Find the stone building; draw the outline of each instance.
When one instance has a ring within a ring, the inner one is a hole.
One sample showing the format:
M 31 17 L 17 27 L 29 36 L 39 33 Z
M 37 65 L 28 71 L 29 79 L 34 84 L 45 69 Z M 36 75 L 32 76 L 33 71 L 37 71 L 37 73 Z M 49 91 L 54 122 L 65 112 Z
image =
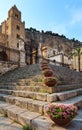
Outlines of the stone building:
M 8 12 L 8 17 L 6 21 L 5 19 L 4 23 L 3 21 L 1 26 L 0 29 L 0 45 L 4 46 L 5 48 L 5 52 L 3 52 L 7 55 L 7 59 L 4 59 L 10 61 L 18 62 L 19 58 L 19 52 L 20 54 L 19 49 L 22 47 L 20 46 L 25 46 L 21 44 L 24 42 L 20 39 L 23 38 L 21 39 L 25 40 L 25 22 L 22 22 L 21 17 L 21 13 L 17 8 L 15 4 Z M 24 59 L 25 52 L 23 52 L 24 50 L 23 48 L 22 53 L 23 54 L 21 58 L 20 56 L 21 59 L 23 57 Z M 0 47 L 0 53 L 2 53 L 4 49 L 4 48 L 1 49 Z M 23 63 L 23 60 L 22 61 Z
M 6 19 L 3 23 L 2 21 L 2 34 L 3 34 L 7 35 L 6 46 L 12 48 L 16 49 L 20 46 L 18 45 L 19 43 L 19 39 L 21 36 L 24 40 L 25 38 L 25 22 L 22 22 L 21 19 L 21 13 L 17 8 L 15 5 L 8 11 L 8 16 L 7 21 Z

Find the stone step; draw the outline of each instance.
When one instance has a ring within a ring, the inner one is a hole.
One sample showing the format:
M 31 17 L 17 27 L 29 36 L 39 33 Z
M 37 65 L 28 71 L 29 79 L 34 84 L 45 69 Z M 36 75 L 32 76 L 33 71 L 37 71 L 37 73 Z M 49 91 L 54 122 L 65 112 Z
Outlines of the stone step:
M 45 113 L 44 112 L 44 106 L 50 103 L 48 102 L 35 100 L 35 99 L 24 98 L 22 97 L 18 97 L 10 95 L 0 94 L 0 98 L 2 101 L 6 101 L 7 103 L 16 104 L 14 105 L 18 106 L 22 108 L 25 108 L 31 111 L 40 113 L 41 114 Z
M 61 104 L 73 104 L 73 105 L 76 105 L 78 108 L 82 108 L 82 96 L 77 96 L 68 100 L 65 100 L 65 101 L 52 102 L 55 104 L 55 103 L 61 103 Z M 45 113 L 45 108 L 44 108 L 44 113 Z M 46 107 L 46 106 L 45 106 Z
M 0 114 L 1 112 L 4 116 L 5 111 L 6 113 L 7 114 L 9 118 L 22 125 L 29 125 L 30 128 L 32 128 L 32 130 L 36 129 L 37 130 L 82 130 L 82 110 L 80 110 L 79 109 L 78 114 L 75 119 L 71 121 L 71 122 L 68 126 L 64 127 L 57 126 L 57 125 L 46 116 L 41 116 L 43 115 L 33 112 L 31 112 L 25 109 L 20 108 L 14 105 L 8 104 L 10 103 L 0 102 Z M 10 130 L 12 129 L 7 129 Z M 13 130 L 15 130 L 14 128 Z
M 0 114 L 0 130 L 23 130 L 23 126 L 8 118 L 9 117 L 4 117 L 4 114 Z
M 8 85 L 8 84 L 4 86 L 5 85 L 1 85 L 0 88 L 1 89 L 13 90 L 26 91 L 39 92 L 46 93 L 50 93 L 61 92 L 70 90 L 79 89 L 77 88 L 82 88 L 82 84 L 79 84 L 67 85 L 56 86 L 55 88 L 42 86 L 24 86 L 20 85 L 22 86 L 15 85 L 13 82 L 13 85 Z
M 45 113 L 45 109 L 44 109 L 47 104 L 48 106 L 49 102 L 50 101 L 46 102 L 44 101 L 40 101 L 33 99 L 26 98 L 13 96 L 10 95 L 0 94 L 0 100 L 5 101 L 9 103 L 14 104 L 22 108 L 25 108 L 31 111 L 41 113 L 41 114 Z M 56 101 L 56 103 L 65 103 L 74 104 L 81 108 L 82 106 L 82 96 L 81 95 L 79 96 L 73 97 L 67 100 L 61 101 L 63 100 L 59 101 Z M 53 102 L 54 104 L 54 101 Z
M 2 88 L 6 89 L 10 90 L 8 89 L 15 90 L 20 90 L 27 91 L 38 92 L 42 90 L 42 89 L 44 89 L 39 86 L 28 86 L 24 85 L 26 86 L 20 85 L 22 86 L 14 85 L 2 85 L 1 84 L 0 89 L 4 89 Z
M 18 97 L 31 98 L 35 100 L 35 99 L 38 100 L 43 101 L 47 101 L 47 97 L 48 93 L 32 92 L 30 91 L 24 91 L 14 90 L 0 89 L 0 93 L 2 94 L 11 95 Z
M 21 90 L 25 91 L 23 90 L 27 91 L 31 91 L 34 92 L 32 91 L 36 92 L 40 92 L 45 90 L 46 92 L 50 91 L 49 92 L 51 91 L 51 93 L 64 91 L 78 89 L 78 88 L 82 88 L 82 84 L 78 84 L 66 85 L 60 85 L 53 87 L 55 88 L 50 87 L 38 86 L 34 86 L 22 85 L 18 85 L 15 83 L 1 83 L 0 85 L 0 89 L 4 89 L 2 88 L 6 89 L 17 90 Z
M 74 104 L 75 105 L 79 108 L 82 108 L 82 95 L 80 96 L 78 96 L 68 100 L 62 101 L 60 103 L 70 104 Z
M 82 88 L 77 88 L 79 89 L 72 90 L 61 92 L 50 94 L 47 95 L 47 101 L 50 102 L 59 101 L 63 101 L 77 96 L 82 95 Z
M 72 98 L 68 100 L 63 101 L 51 102 L 54 104 L 58 104 L 56 103 L 63 104 L 72 104 L 78 107 L 78 109 L 82 109 L 82 94 L 81 96 L 77 96 Z M 44 115 L 46 115 L 46 107 L 48 106 L 47 104 L 44 108 Z
M 72 84 L 70 85 L 58 85 L 56 88 L 57 93 L 58 92 L 70 90 L 81 88 L 82 88 L 82 84 Z
M 53 102 L 54 101 L 61 101 L 69 99 L 79 95 L 82 95 L 82 88 L 78 88 L 78 89 L 67 91 L 50 94 L 48 93 L 35 92 L 29 91 L 24 91 L 14 90 L 0 89 L 0 93 L 3 94 L 12 95 L 18 97 L 29 98 L 38 100 L 43 101 Z
M 31 124 L 32 120 L 42 115 L 40 114 L 35 112 L 31 112 L 25 109 L 20 108 L 14 105 L 8 104 L 10 103 L 0 102 L 0 113 L 5 114 L 6 113 L 7 114 L 9 118 L 22 125 L 26 125 L 26 124 L 30 126 L 31 128 Z

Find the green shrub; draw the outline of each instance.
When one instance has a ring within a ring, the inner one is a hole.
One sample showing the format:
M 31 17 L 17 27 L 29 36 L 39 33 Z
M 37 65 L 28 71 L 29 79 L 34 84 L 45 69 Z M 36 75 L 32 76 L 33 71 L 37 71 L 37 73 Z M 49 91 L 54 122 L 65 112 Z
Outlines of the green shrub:
M 24 125 L 23 128 L 23 130 L 31 130 L 28 125 Z

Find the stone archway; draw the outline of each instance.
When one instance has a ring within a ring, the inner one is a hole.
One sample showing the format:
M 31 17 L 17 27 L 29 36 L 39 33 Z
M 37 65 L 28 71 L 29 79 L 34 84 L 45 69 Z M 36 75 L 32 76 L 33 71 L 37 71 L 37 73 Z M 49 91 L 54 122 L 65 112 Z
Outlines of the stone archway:
M 0 54 L 0 61 L 8 61 L 8 57 L 5 51 L 1 51 Z

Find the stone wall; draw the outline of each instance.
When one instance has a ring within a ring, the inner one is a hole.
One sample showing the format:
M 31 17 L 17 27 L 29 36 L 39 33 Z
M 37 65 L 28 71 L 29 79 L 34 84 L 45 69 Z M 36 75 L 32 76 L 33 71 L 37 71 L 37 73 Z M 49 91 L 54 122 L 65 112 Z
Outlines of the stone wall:
M 6 41 L 7 36 L 6 38 L 5 34 L 2 34 L 0 31 L 0 43 L 1 45 L 5 45 Z

